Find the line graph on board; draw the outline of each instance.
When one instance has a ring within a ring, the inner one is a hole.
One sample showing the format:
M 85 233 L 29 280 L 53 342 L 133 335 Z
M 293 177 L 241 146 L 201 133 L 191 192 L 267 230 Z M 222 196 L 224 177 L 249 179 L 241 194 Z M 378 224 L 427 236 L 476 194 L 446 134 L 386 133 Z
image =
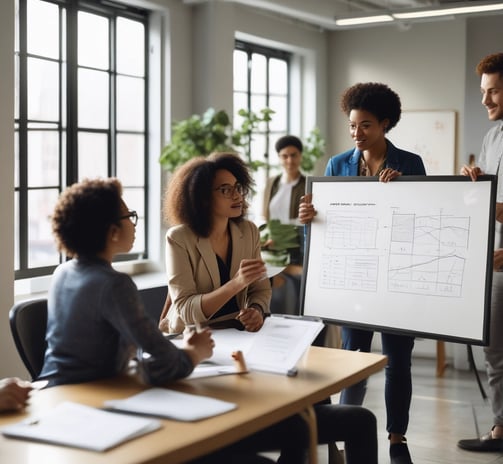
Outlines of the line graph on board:
M 401 214 L 393 214 L 388 267 L 388 291 L 396 292 L 449 297 L 461 297 L 464 270 L 468 251 L 470 234 L 470 217 L 443 215 L 429 215 Z

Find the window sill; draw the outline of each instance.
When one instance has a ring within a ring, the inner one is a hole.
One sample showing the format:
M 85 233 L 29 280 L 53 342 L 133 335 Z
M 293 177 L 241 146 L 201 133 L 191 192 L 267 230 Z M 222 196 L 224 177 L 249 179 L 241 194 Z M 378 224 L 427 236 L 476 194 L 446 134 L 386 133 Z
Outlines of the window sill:
M 138 261 L 113 263 L 113 267 L 120 272 L 123 272 L 131 276 L 139 290 L 167 286 L 166 272 L 156 269 L 154 263 L 143 260 Z M 15 301 L 19 301 L 28 299 L 41 298 L 47 297 L 47 294 L 52 276 L 45 276 L 28 279 L 15 280 L 14 287 Z

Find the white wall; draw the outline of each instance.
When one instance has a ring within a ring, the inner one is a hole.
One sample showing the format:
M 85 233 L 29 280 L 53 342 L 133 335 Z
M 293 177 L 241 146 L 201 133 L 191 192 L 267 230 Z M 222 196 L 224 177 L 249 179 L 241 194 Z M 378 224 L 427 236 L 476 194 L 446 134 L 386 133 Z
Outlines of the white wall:
M 14 107 L 14 0 L 7 0 L 0 3 L 0 64 L 2 62 L 0 86 L 0 184 L 1 211 L 0 252 L 0 313 L 2 318 L 0 325 L 0 351 L 2 355 L 2 360 L 0 366 L 0 376 L 23 373 L 22 365 L 18 358 L 11 336 L 8 321 L 8 312 L 14 301 L 13 289 L 14 267 L 14 190 L 14 135 L 13 131 Z
M 320 32 L 317 28 L 306 26 L 302 27 L 285 19 L 280 20 L 271 16 L 237 4 L 222 2 L 209 2 L 197 6 L 194 11 L 193 88 L 193 111 L 201 113 L 209 107 L 226 110 L 232 115 L 233 105 L 233 53 L 235 37 L 299 54 L 301 59 L 297 66 L 301 68 L 298 72 L 302 74 L 304 85 L 301 91 L 301 100 L 296 106 L 300 114 L 292 116 L 292 122 L 301 136 L 306 135 L 314 126 L 318 126 L 325 133 L 327 116 L 326 93 L 326 52 L 327 34 Z
M 352 142 L 349 135 L 346 117 L 339 109 L 340 95 L 345 88 L 357 82 L 384 82 L 400 95 L 403 110 L 455 110 L 459 118 L 459 127 L 462 127 L 464 107 L 465 81 L 465 61 L 466 24 L 463 20 L 413 24 L 409 30 L 400 30 L 396 26 L 378 27 L 331 33 L 329 51 L 329 80 L 332 84 L 329 91 L 330 111 L 329 125 L 332 129 L 330 143 L 334 154 L 352 147 Z M 457 142 L 460 147 L 462 131 L 458 130 Z

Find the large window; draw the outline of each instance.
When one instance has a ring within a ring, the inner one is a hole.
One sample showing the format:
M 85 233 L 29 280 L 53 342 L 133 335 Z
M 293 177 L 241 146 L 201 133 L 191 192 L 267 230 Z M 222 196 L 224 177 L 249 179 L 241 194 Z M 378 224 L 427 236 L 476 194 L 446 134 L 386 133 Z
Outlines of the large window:
M 147 192 L 146 188 L 147 168 L 147 59 L 148 16 L 146 11 L 106 1 L 56 0 L 17 0 L 15 59 L 16 63 L 15 158 L 15 207 L 16 223 L 15 261 L 16 279 L 48 274 L 64 259 L 56 250 L 51 232 L 49 217 L 59 194 L 65 187 L 83 178 L 117 176 L 123 184 L 125 202 L 140 215 L 134 248 L 124 259 L 146 257 Z
M 274 148 L 275 141 L 281 136 L 287 134 L 289 130 L 289 63 L 291 54 L 287 52 L 236 40 L 234 54 L 233 98 L 234 112 L 233 122 L 235 127 L 241 126 L 242 118 L 237 114 L 241 108 L 259 114 L 262 109 L 267 108 L 273 110 L 272 119 L 269 123 L 260 125 L 252 135 L 251 143 L 248 149 L 252 160 L 264 161 L 273 171 L 277 165 L 277 160 Z M 252 204 L 252 209 L 258 216 L 260 209 L 262 193 L 265 187 L 266 178 L 270 175 L 270 171 L 266 168 L 255 177 L 257 185 L 257 193 Z

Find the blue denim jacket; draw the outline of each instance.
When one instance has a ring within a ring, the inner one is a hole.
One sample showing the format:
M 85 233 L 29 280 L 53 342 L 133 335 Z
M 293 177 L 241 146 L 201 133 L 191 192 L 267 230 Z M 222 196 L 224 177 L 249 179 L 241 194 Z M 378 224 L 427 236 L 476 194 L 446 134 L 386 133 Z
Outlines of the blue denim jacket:
M 401 172 L 404 175 L 426 175 L 424 164 L 420 156 L 416 154 L 400 149 L 395 146 L 388 140 L 386 140 L 387 144 L 386 162 L 386 166 Z M 340 154 L 334 156 L 330 158 L 327 164 L 325 172 L 325 176 L 358 176 L 358 170 L 359 162 L 362 152 L 355 147 Z

